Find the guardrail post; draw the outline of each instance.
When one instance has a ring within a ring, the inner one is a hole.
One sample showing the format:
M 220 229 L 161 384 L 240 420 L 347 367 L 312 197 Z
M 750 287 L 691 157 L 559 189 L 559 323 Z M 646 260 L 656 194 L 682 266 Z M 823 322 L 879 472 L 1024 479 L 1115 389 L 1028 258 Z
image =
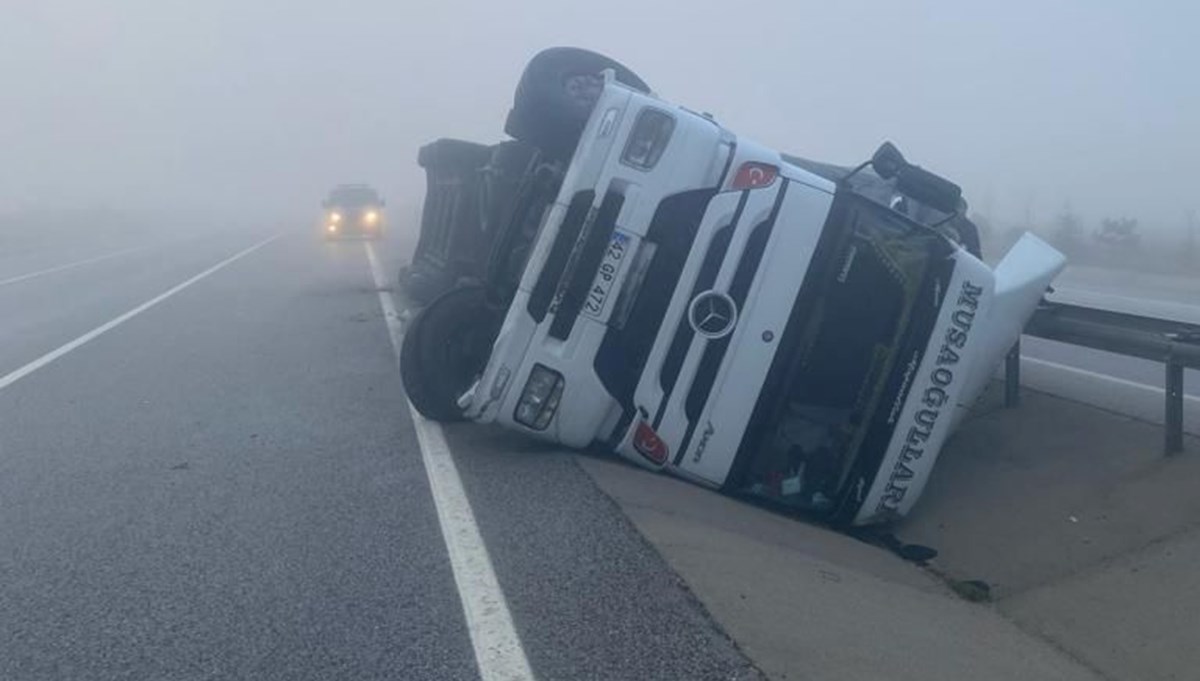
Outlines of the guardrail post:
M 1184 369 L 1183 365 L 1175 363 L 1168 358 L 1166 365 L 1165 397 L 1166 401 L 1165 428 L 1165 453 L 1169 456 L 1183 451 L 1183 415 Z
M 1018 406 L 1020 399 L 1020 340 L 1018 339 L 1006 356 L 1005 365 L 1005 407 L 1010 408 Z

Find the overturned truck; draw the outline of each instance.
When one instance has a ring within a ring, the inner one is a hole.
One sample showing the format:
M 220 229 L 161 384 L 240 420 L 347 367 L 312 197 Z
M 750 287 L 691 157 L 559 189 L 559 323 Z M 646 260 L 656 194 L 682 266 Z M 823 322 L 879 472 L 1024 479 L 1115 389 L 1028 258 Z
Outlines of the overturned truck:
M 618 63 L 590 52 L 560 47 L 535 56 L 522 77 L 505 129 L 515 139 L 488 148 L 467 172 L 476 181 L 475 270 L 448 283 L 411 322 L 402 349 L 402 374 L 413 405 L 429 419 L 489 422 L 571 447 L 601 447 L 648 468 L 844 525 L 876 524 L 905 515 L 919 496 L 943 444 L 983 388 L 1064 262 L 1062 255 L 1032 235 L 1025 235 L 994 269 L 985 264 L 958 185 L 910 163 L 888 142 L 857 167 L 838 166 L 780 153 L 737 135 L 711 118 L 656 98 L 642 80 Z

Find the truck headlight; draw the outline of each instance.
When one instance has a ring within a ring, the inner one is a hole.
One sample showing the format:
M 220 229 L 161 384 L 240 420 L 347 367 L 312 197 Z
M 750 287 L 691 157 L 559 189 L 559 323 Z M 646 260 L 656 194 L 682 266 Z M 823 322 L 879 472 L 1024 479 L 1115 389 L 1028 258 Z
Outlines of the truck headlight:
M 374 226 L 378 222 L 379 218 L 379 212 L 372 210 L 365 213 L 364 218 L 365 223 L 370 226 Z
M 653 168 L 660 159 L 672 134 L 675 123 L 674 119 L 664 111 L 652 108 L 646 108 L 641 111 L 625 145 L 621 158 L 624 164 L 647 171 Z
M 339 213 L 335 212 L 331 212 L 329 218 L 330 222 L 335 224 L 341 221 L 342 217 Z
M 546 430 L 560 403 L 564 385 L 563 375 L 540 364 L 536 364 L 531 371 L 515 411 L 514 418 L 517 422 L 535 430 Z

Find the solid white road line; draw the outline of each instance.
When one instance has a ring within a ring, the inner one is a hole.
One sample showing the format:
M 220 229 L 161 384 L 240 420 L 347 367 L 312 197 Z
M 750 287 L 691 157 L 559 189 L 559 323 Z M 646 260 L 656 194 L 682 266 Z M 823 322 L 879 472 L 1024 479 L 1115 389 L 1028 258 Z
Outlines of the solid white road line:
M 1138 382 L 1055 362 L 1039 359 L 1025 355 L 1021 355 L 1021 361 L 1064 372 L 1086 377 L 1097 380 L 1153 393 L 1160 396 L 1164 394 L 1164 388 Z M 1183 399 L 1188 402 L 1195 402 L 1200 403 L 1200 396 L 1185 394 Z
M 23 378 L 145 311 L 247 255 L 276 240 L 283 235 L 277 234 L 239 252 L 115 318 L 107 322 L 0 378 L 0 391 Z
M 1099 307 L 1116 311 L 1153 317 L 1157 316 L 1180 321 L 1194 323 L 1200 322 L 1200 306 L 1162 298 L 1142 298 L 1116 294 L 1090 289 L 1074 287 L 1069 286 L 1055 286 L 1055 296 L 1051 300 Z
M 1097 298 L 1117 300 L 1144 305 L 1149 304 L 1163 304 L 1195 310 L 1200 310 L 1195 304 L 1185 303 L 1162 298 L 1135 297 L 1069 285 L 1061 286 L 1055 285 L 1054 289 L 1056 294 L 1061 294 L 1093 297 Z
M 418 441 L 457 588 L 459 593 L 480 676 L 483 681 L 520 681 L 534 678 L 499 584 L 442 429 L 437 423 L 426 420 L 409 403 Z M 388 291 L 388 280 L 370 243 L 364 243 L 392 346 L 398 363 L 402 342 L 401 321 Z
M 0 280 L 0 286 L 12 284 L 42 276 L 74 268 L 80 266 L 99 262 L 144 249 L 144 246 L 131 248 L 83 260 L 73 262 L 13 277 L 6 279 Z

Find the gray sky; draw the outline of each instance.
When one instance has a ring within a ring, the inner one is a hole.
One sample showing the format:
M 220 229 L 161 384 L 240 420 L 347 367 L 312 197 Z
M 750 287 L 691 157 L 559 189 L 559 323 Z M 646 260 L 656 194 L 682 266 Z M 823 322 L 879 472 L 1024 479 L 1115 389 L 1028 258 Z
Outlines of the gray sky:
M 738 133 L 800 155 L 847 163 L 863 159 L 884 139 L 894 140 L 912 160 L 959 181 L 973 205 L 1014 221 L 1030 206 L 1043 219 L 1069 202 L 1090 221 L 1106 214 L 1128 214 L 1175 228 L 1187 207 L 1200 207 L 1200 80 L 1194 72 L 1200 64 L 1200 5 L 1190 2 L 920 0 L 905 2 L 763 0 L 748 3 L 609 0 L 605 2 L 448 0 L 443 2 L 267 0 L 6 0 L 0 35 L 0 208 L 63 205 L 243 207 L 264 214 L 300 204 L 315 206 L 328 184 L 369 180 L 395 201 L 421 197 L 415 148 L 439 136 L 498 141 L 515 80 L 528 57 L 542 47 L 564 43 L 598 49 L 633 67 L 664 97 L 711 113 Z

